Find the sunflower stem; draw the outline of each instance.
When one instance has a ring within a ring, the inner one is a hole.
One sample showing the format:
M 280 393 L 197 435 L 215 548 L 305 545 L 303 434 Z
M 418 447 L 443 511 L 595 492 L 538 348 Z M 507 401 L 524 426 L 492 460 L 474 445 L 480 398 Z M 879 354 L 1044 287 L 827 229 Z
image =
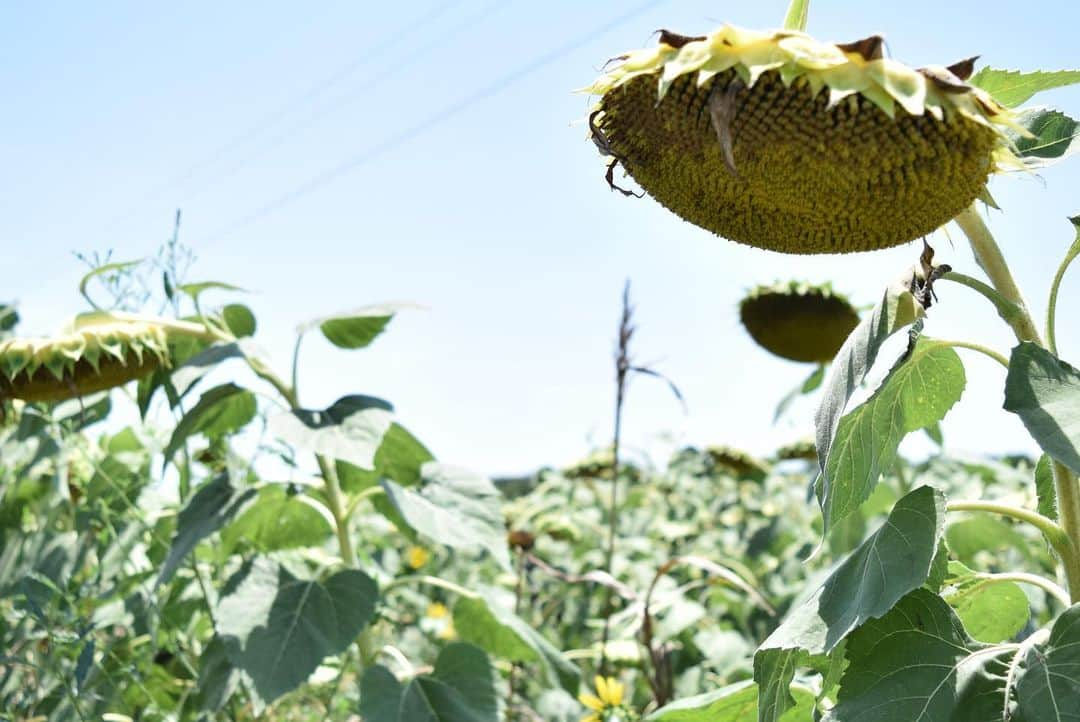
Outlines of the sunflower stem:
M 1049 296 L 1046 319 L 1046 327 L 1045 331 L 1049 350 L 1056 355 L 1057 351 L 1056 331 L 1055 324 L 1058 292 L 1065 273 L 1072 262 L 1080 253 L 1080 243 L 1074 243 L 1069 250 L 1059 266 L 1052 283 Z
M 1020 309 L 1018 315 L 1009 322 L 1019 341 L 1030 341 L 1045 347 L 1001 250 L 974 204 L 957 216 L 956 221 L 969 240 L 974 256 L 999 294 Z M 1061 463 L 1054 461 L 1053 474 L 1059 513 L 1059 525 L 1055 524 L 1064 534 L 1067 545 L 1054 545 L 1062 560 L 1067 588 L 1073 602 L 1080 602 L 1080 485 L 1075 474 Z
M 808 19 L 809 0 L 791 0 L 784 22 L 784 29 L 790 30 L 805 31 Z

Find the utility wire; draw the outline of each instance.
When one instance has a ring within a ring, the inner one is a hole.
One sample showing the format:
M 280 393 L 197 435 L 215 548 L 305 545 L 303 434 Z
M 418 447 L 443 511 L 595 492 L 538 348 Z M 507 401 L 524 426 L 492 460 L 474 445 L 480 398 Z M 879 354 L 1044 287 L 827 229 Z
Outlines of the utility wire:
M 111 230 L 126 222 L 141 211 L 146 203 L 157 198 L 174 187 L 182 185 L 206 169 L 213 166 L 224 156 L 243 146 L 289 115 L 295 108 L 312 100 L 332 88 L 390 48 L 400 44 L 402 38 L 433 22 L 463 0 L 447 0 L 392 32 L 385 34 L 380 42 L 369 48 L 365 49 L 361 57 L 343 66 L 322 81 L 312 86 L 299 96 L 280 106 L 242 133 L 237 135 L 202 160 L 157 187 L 141 199 L 137 205 L 110 220 L 104 230 Z
M 280 146 L 331 113 L 365 98 L 367 92 L 420 62 L 429 53 L 447 44 L 463 32 L 475 26 L 493 14 L 510 6 L 514 0 L 494 0 L 449 29 L 440 33 L 436 38 L 415 49 L 408 49 L 399 57 L 392 60 L 382 70 L 374 71 L 366 81 L 354 89 L 349 95 L 319 109 L 296 122 L 289 125 L 267 143 L 256 147 L 254 151 L 240 157 L 238 161 L 226 170 L 219 173 L 197 190 L 185 196 L 178 205 L 182 206 L 243 169 L 254 159 Z
M 208 242 L 218 241 L 326 185 L 341 176 L 405 144 L 427 132 L 479 102 L 499 93 L 518 81 L 571 52 L 585 45 L 595 37 L 606 33 L 667 0 L 651 0 L 637 6 L 603 25 L 540 56 L 469 95 L 451 104 L 420 122 L 392 135 L 376 145 L 343 162 L 320 173 L 251 213 L 225 225 L 209 237 Z

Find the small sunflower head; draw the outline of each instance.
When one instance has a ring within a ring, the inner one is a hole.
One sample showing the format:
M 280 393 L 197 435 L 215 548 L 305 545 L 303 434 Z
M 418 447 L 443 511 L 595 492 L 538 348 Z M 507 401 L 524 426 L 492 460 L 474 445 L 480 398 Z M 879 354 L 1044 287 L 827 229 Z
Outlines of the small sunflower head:
M 858 312 L 845 297 L 833 291 L 829 284 L 815 285 L 792 282 L 759 286 L 748 293 L 740 303 L 740 317 L 743 325 L 757 344 L 779 357 L 798 362 L 824 363 L 832 360 L 859 320 Z
M 650 195 L 682 218 L 731 240 L 764 249 L 797 254 L 857 252 L 891 247 L 917 239 L 945 224 L 979 197 L 991 172 L 1017 163 L 1004 129 L 1016 126 L 1012 114 L 983 91 L 966 83 L 974 61 L 915 70 L 882 55 L 882 37 L 874 36 L 852 44 L 825 43 L 798 31 L 757 32 L 726 24 L 708 36 L 686 37 L 662 30 L 658 46 L 627 53 L 586 90 L 600 99 L 589 119 L 590 134 L 603 155 L 611 157 L 608 180 L 616 162 Z
M 817 461 L 818 457 L 815 442 L 811 439 L 803 439 L 783 446 L 776 451 L 776 460 L 781 461 L 801 460 L 808 461 Z
M 747 479 L 755 481 L 763 481 L 771 468 L 767 463 L 746 452 L 727 446 L 709 446 L 705 450 L 713 469 L 727 473 L 739 479 Z
M 430 552 L 424 547 L 416 545 L 412 545 L 406 550 L 405 559 L 408 566 L 413 570 L 417 570 L 426 565 L 430 560 Z
M 594 451 L 584 458 L 563 470 L 563 474 L 567 479 L 578 480 L 590 478 L 613 479 L 614 459 L 614 453 L 611 447 L 605 447 Z
M 594 681 L 596 693 L 583 692 L 579 696 L 579 701 L 591 711 L 581 719 L 581 722 L 626 722 L 634 718 L 633 712 L 623 703 L 625 690 L 623 684 L 613 677 L 605 677 L 597 675 Z
M 11 338 L 0 343 L 0 399 L 15 398 L 30 402 L 55 402 L 113 388 L 169 365 L 168 335 L 165 326 L 149 320 L 130 320 L 104 313 L 78 315 L 59 335 L 46 338 Z

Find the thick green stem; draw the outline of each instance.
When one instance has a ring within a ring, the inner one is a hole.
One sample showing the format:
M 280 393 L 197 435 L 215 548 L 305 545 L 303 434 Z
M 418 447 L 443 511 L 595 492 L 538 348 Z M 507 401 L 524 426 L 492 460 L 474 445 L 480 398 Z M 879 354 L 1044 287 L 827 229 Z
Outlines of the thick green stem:
M 948 502 L 946 508 L 948 512 L 964 511 L 993 513 L 1024 522 L 1038 529 L 1062 558 L 1072 558 L 1076 556 L 1076 552 L 1071 541 L 1063 528 L 1049 518 L 1037 513 L 1023 508 L 1001 503 L 978 500 L 959 500 Z
M 1073 602 L 1080 602 L 1080 487 L 1076 476 L 1064 465 L 1055 461 L 1053 465 L 1053 471 L 1060 524 L 1072 543 L 1073 553 L 1070 559 L 1064 559 L 1067 585 Z
M 1046 336 L 1049 350 L 1056 355 L 1057 351 L 1056 332 L 1056 312 L 1058 292 L 1065 273 L 1072 262 L 1080 252 L 1080 241 L 1072 245 L 1059 266 L 1052 282 L 1048 302 L 1046 320 Z
M 784 29 L 789 30 L 805 31 L 807 25 L 810 0 L 791 0 L 784 22 Z
M 996 361 L 1007 370 L 1009 367 L 1009 360 L 1004 355 L 985 346 L 970 342 L 934 339 L 932 343 L 935 345 L 952 347 L 953 348 L 962 348 L 975 351 Z
M 1010 270 L 998 245 L 973 204 L 955 219 L 968 238 L 975 258 L 1001 296 L 1021 309 L 1022 313 L 1010 323 L 1018 340 L 1044 345 Z M 1055 546 L 1062 558 L 1068 590 L 1074 602 L 1080 602 L 1080 531 L 1080 490 L 1076 476 L 1062 464 L 1054 462 L 1055 489 L 1058 502 L 1060 526 L 1068 543 L 1064 550 Z
M 1018 339 L 1022 341 L 1031 341 L 1042 345 L 1042 339 L 1028 311 L 1024 300 L 1000 249 L 993 236 L 978 213 L 977 207 L 974 205 L 959 214 L 955 220 L 968 238 L 976 261 L 987 275 L 996 291 L 1008 301 L 1018 307 L 1020 312 L 1007 319 Z
M 1070 597 L 1068 593 L 1053 581 L 1037 575 L 1023 572 L 1008 572 L 1006 573 L 979 573 L 975 576 L 981 580 L 992 584 L 1010 582 L 1026 584 L 1040 588 L 1067 607 L 1071 605 Z

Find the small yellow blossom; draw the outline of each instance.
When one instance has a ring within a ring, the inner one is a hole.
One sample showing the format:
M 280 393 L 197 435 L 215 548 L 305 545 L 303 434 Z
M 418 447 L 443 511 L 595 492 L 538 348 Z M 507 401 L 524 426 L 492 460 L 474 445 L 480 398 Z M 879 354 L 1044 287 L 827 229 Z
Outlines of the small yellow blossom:
M 440 619 L 448 617 L 449 612 L 448 608 L 441 602 L 434 602 L 428 605 L 425 616 L 432 619 Z
M 579 694 L 579 700 L 584 706 L 593 711 L 582 718 L 581 722 L 603 722 L 607 717 L 606 712 L 621 707 L 624 695 L 624 685 L 613 677 L 605 677 L 597 675 L 594 680 L 596 695 L 587 692 Z
M 425 548 L 414 545 L 408 548 L 406 552 L 406 561 L 409 567 L 415 570 L 424 566 L 430 560 L 430 553 Z

